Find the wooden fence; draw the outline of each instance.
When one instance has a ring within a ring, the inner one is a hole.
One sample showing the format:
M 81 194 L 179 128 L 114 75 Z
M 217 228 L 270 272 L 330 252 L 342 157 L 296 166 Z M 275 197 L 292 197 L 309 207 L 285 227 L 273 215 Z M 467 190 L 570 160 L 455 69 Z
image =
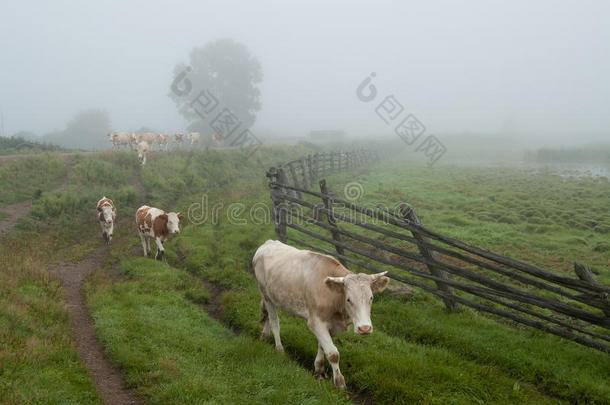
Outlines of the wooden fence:
M 375 153 L 361 151 L 356 154 L 327 153 L 321 158 L 308 157 L 268 170 L 276 233 L 280 241 L 294 243 L 336 257 L 346 266 L 357 266 L 370 272 L 389 271 L 388 276 L 397 281 L 417 287 L 442 299 L 448 310 L 453 312 L 463 305 L 545 331 L 606 352 L 610 351 L 610 286 L 600 284 L 586 264 L 574 263 L 574 269 L 578 278 L 569 277 L 483 249 L 433 231 L 423 226 L 414 210 L 404 203 L 392 210 L 379 206 L 362 206 L 346 199 L 339 198 L 328 190 L 324 179 L 319 181 L 319 191 L 313 191 L 313 183 L 320 175 L 376 160 Z M 364 157 L 358 161 L 357 154 Z
M 315 186 L 319 178 L 328 174 L 350 169 L 367 164 L 378 162 L 380 158 L 378 151 L 360 149 L 352 151 L 341 151 L 325 152 L 310 154 L 302 158 L 291 161 L 280 166 L 279 174 L 283 176 L 280 180 L 286 183 L 293 184 L 296 188 L 301 187 L 308 190 Z

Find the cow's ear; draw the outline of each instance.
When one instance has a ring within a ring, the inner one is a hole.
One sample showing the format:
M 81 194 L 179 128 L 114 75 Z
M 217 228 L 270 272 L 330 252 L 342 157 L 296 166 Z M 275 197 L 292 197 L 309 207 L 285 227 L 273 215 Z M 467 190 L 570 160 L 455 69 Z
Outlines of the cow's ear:
M 177 213 L 177 216 L 180 222 L 181 221 L 184 219 L 184 216 L 179 213 Z
M 340 291 L 344 291 L 344 282 L 345 278 L 343 277 L 326 277 L 325 282 L 328 287 L 334 290 Z
M 165 224 L 168 220 L 168 215 L 166 214 L 162 214 L 157 217 L 160 218 Z
M 388 272 L 387 271 L 385 272 L 379 273 L 372 275 L 371 286 L 372 291 L 375 292 L 379 292 L 384 291 L 388 284 L 390 279 L 384 275 Z

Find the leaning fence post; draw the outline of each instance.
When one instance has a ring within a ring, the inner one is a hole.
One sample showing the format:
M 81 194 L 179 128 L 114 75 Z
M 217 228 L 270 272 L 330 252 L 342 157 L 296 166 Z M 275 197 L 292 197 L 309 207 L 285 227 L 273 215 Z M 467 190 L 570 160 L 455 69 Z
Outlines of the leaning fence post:
M 577 275 L 581 280 L 589 282 L 589 283 L 598 285 L 599 283 L 597 279 L 593 273 L 587 265 L 575 261 L 574 266 L 574 270 Z M 610 298 L 607 293 L 601 293 L 597 299 L 606 305 L 609 309 L 603 309 L 604 314 L 610 318 Z
M 321 162 L 322 164 L 321 168 L 322 173 L 322 177 L 325 177 L 326 175 L 327 170 L 326 166 L 327 162 L 327 153 L 325 152 L 324 151 L 321 155 Z
M 333 240 L 336 242 L 341 242 L 340 233 L 337 231 L 338 227 L 336 220 L 333 213 L 333 208 L 327 188 L 325 179 L 321 179 L 319 183 L 320 189 L 322 195 L 322 199 L 324 206 L 327 211 L 326 213 L 327 219 L 329 224 L 332 228 L 331 232 Z M 334 244 L 336 250 L 339 255 L 344 255 L 344 251 L 343 247 L 337 244 Z M 342 258 L 337 258 L 343 266 L 347 267 L 346 261 Z
M 412 233 L 417 242 L 418 248 L 423 257 L 437 261 L 437 253 L 429 249 L 426 245 L 429 242 L 427 238 L 418 232 L 411 230 Z M 400 214 L 404 219 L 417 225 L 421 225 L 421 221 L 413 209 L 405 204 L 400 205 Z M 446 280 L 448 279 L 446 273 L 434 265 L 427 264 L 427 268 L 431 274 L 439 278 Z M 447 309 L 451 312 L 456 312 L 460 305 L 452 298 L 446 296 L 442 297 Z M 437 288 L 451 296 L 455 296 L 455 290 L 447 284 L 440 281 L 435 281 Z
M 313 174 L 312 155 L 310 154 L 308 154 L 306 159 L 307 163 L 309 179 L 309 182 L 310 188 L 313 188 L 314 184 L 315 178 Z
M 279 180 L 281 175 L 280 170 L 272 166 L 267 173 L 267 177 L 269 178 L 271 190 L 271 197 L 273 205 L 273 215 L 275 228 L 275 232 L 279 240 L 284 243 L 286 242 L 286 208 L 283 203 L 281 187 Z
M 279 182 L 283 185 L 290 185 L 289 179 L 283 166 L 278 167 L 278 178 Z M 291 196 L 296 197 L 297 195 L 295 190 L 292 190 L 282 186 L 282 190 L 284 194 L 293 195 Z
M 307 180 L 306 167 L 305 158 L 301 158 L 300 161 L 300 166 L 302 171 L 303 181 L 303 186 L 306 190 L 310 188 Z
M 293 165 L 292 161 L 289 165 L 289 168 L 294 185 L 296 188 L 300 188 L 299 182 L 297 177 L 296 172 L 293 166 Z M 302 195 L 300 191 L 297 191 L 298 198 L 301 199 L 302 199 Z

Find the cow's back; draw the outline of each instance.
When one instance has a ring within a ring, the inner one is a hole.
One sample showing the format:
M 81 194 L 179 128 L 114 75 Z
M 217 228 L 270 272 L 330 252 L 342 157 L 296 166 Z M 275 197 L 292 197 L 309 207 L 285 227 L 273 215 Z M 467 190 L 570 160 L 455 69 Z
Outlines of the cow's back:
M 254 271 L 262 294 L 275 305 L 294 315 L 306 318 L 310 312 L 334 306 L 339 297 L 329 288 L 325 284 L 324 280 L 329 276 L 335 277 L 344 276 L 350 273 L 332 257 L 304 250 L 300 250 L 277 241 L 269 240 L 258 249 L 253 258 Z

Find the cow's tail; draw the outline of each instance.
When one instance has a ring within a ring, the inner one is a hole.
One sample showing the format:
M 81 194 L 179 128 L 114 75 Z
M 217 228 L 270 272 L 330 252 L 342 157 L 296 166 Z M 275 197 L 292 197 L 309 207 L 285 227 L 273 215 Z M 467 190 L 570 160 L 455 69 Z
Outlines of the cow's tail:
M 265 301 L 264 298 L 262 298 L 260 303 L 261 309 L 261 317 L 258 322 L 261 323 L 265 323 L 268 319 L 268 312 L 265 305 Z

